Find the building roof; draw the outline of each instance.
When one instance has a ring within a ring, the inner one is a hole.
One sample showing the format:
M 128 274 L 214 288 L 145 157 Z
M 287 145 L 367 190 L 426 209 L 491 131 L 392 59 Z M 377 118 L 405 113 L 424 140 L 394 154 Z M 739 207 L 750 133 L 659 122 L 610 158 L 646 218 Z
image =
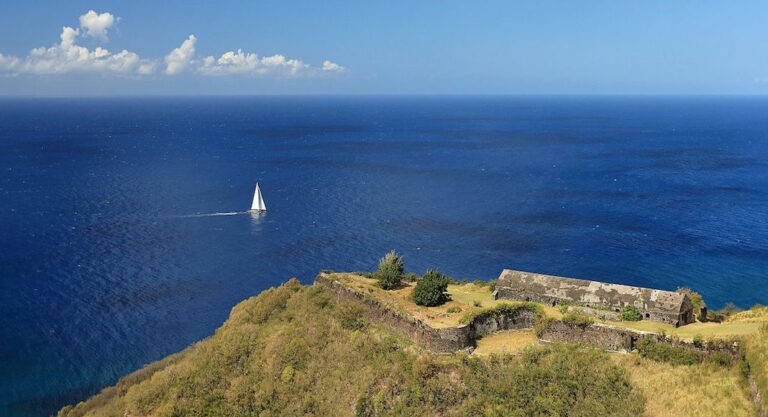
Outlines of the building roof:
M 520 293 L 544 297 L 548 297 L 588 304 L 596 304 L 614 307 L 624 306 L 630 304 L 647 311 L 654 311 L 677 314 L 683 310 L 686 298 L 685 294 L 669 291 L 593 281 L 555 276 L 506 269 L 501 273 L 496 288 L 505 288 Z

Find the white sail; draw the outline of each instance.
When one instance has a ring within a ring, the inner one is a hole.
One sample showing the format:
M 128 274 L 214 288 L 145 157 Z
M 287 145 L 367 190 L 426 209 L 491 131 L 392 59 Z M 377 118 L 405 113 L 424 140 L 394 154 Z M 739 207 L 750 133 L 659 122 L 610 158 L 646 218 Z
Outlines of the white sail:
M 254 195 L 252 203 L 251 210 L 256 211 L 266 211 L 266 206 L 259 187 L 258 182 L 255 188 Z

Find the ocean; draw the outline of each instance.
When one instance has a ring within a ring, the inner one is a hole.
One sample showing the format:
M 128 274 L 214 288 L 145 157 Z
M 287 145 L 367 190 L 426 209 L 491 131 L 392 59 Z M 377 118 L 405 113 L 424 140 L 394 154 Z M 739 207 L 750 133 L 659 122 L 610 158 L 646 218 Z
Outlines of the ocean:
M 507 268 L 667 289 L 690 287 L 701 293 L 712 309 L 732 302 L 745 308 L 768 299 L 768 98 L 726 97 L 308 97 L 78 98 L 0 98 L 0 416 L 44 416 L 95 393 L 123 375 L 212 334 L 236 303 L 295 276 L 308 285 L 319 270 L 373 270 L 382 254 L 394 248 L 404 256 L 408 270 L 420 273 L 433 266 L 456 278 L 491 279 Z M 269 211 L 263 215 L 207 216 L 214 213 L 248 210 L 258 180 Z

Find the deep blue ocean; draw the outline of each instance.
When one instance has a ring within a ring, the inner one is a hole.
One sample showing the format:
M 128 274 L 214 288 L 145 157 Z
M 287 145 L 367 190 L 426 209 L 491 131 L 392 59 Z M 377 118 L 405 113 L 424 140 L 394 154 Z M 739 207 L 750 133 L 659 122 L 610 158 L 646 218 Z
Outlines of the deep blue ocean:
M 46 99 L 0 99 L 0 416 L 42 416 L 87 397 L 125 374 L 212 334 L 236 303 L 295 276 L 309 284 L 319 270 L 372 270 L 383 253 L 393 248 L 404 254 L 407 269 L 421 273 L 432 265 L 457 278 L 495 278 L 504 267 L 673 290 L 682 285 L 699 290 L 712 308 L 730 301 L 744 307 L 768 302 L 768 98 L 666 97 L 204 97 L 198 98 Z M 260 183 L 269 211 L 263 216 L 189 216 L 248 209 L 256 180 Z

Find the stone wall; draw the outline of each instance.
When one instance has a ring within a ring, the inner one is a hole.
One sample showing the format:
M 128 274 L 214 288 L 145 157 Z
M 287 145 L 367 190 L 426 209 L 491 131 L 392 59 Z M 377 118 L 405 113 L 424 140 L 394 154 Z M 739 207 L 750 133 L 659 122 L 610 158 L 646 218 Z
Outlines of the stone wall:
M 436 353 L 452 353 L 472 347 L 474 342 L 470 327 L 466 325 L 447 328 L 435 328 L 418 319 L 400 312 L 388 307 L 369 295 L 346 286 L 339 282 L 334 280 L 328 275 L 320 273 L 315 279 L 315 285 L 320 285 L 329 290 L 336 300 L 360 302 L 367 310 L 368 318 L 389 328 L 403 337 L 423 345 L 428 349 Z
M 536 312 L 528 309 L 519 309 L 512 312 L 494 312 L 477 317 L 468 324 L 445 328 L 434 328 L 423 321 L 389 307 L 368 294 L 349 287 L 331 278 L 329 274 L 320 273 L 315 279 L 315 285 L 326 287 L 336 300 L 360 302 L 365 308 L 368 318 L 389 328 L 403 337 L 420 344 L 436 353 L 452 353 L 464 350 L 473 350 L 476 339 L 499 331 L 518 329 L 531 329 L 535 328 Z M 586 326 L 571 325 L 558 320 L 552 320 L 539 337 L 543 342 L 582 343 L 612 351 L 632 350 L 641 337 L 652 337 L 655 341 L 707 353 L 722 352 L 731 355 L 734 359 L 738 357 L 739 345 L 727 342 L 711 342 L 698 345 L 694 343 L 671 339 L 656 334 L 596 323 Z
M 521 309 L 511 312 L 496 312 L 479 317 L 473 320 L 468 324 L 445 328 L 434 328 L 423 321 L 390 308 L 371 296 L 332 279 L 330 275 L 321 273 L 315 279 L 315 285 L 320 285 L 326 288 L 337 300 L 354 301 L 360 302 L 367 309 L 367 316 L 373 321 L 384 325 L 404 337 L 422 345 L 436 353 L 452 353 L 462 350 L 470 350 L 474 348 L 476 339 L 495 332 L 514 329 L 532 329 L 535 324 L 535 312 L 531 310 Z

